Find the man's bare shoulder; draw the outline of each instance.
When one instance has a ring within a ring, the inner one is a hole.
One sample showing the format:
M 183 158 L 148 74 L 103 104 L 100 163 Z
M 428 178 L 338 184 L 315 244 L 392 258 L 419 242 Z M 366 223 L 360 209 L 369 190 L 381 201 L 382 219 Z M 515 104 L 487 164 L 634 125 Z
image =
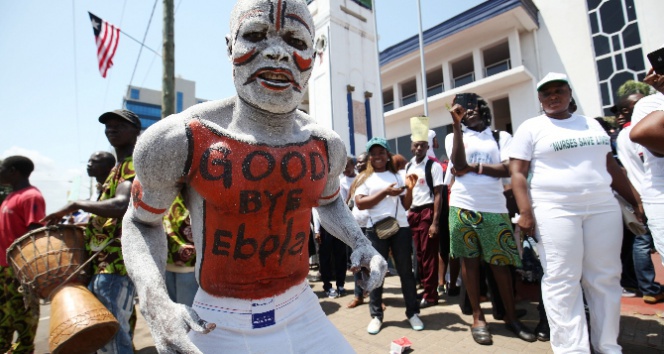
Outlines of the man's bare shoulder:
M 298 111 L 296 117 L 302 128 L 310 131 L 312 136 L 326 141 L 330 159 L 330 174 L 335 176 L 341 173 L 346 163 L 346 158 L 347 154 L 345 145 L 338 133 L 318 123 L 315 119 L 303 112 Z

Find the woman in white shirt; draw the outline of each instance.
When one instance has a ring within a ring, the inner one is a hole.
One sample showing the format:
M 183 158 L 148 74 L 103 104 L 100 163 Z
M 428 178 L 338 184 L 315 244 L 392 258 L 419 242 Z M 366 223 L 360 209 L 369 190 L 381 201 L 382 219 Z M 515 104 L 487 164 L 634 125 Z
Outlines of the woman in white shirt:
M 419 303 L 417 299 L 415 279 L 412 269 L 412 236 L 406 216 L 405 209 L 409 208 L 412 201 L 412 189 L 417 179 L 408 178 L 405 182 L 399 174 L 391 158 L 387 141 L 383 138 L 374 137 L 365 145 L 369 156 L 369 162 L 366 170 L 357 177 L 357 188 L 355 194 L 355 203 L 359 210 L 368 210 L 367 236 L 379 253 L 386 259 L 391 251 L 401 283 L 402 292 L 406 306 L 406 315 L 412 328 L 418 331 L 424 328 L 423 324 L 419 317 Z M 369 306 L 372 319 L 367 328 L 368 333 L 376 334 L 380 331 L 383 320 L 382 295 L 383 291 L 382 285 L 370 293 L 370 299 Z M 373 224 L 387 217 L 392 217 L 398 220 L 399 230 L 395 235 L 385 239 L 379 239 L 373 228 Z
M 450 229 L 450 252 L 452 257 L 461 259 L 462 277 L 473 313 L 471 332 L 473 339 L 478 343 L 484 345 L 492 345 L 492 337 L 480 305 L 480 274 L 481 260 L 487 263 L 496 282 L 505 310 L 504 319 L 506 327 L 523 341 L 534 342 L 536 338 L 527 327 L 522 324 L 516 316 L 513 284 L 510 266 L 521 266 L 503 191 L 502 177 L 509 177 L 507 148 L 512 137 L 506 132 L 500 132 L 496 138 L 490 128 L 491 114 L 487 102 L 473 92 L 456 96 L 451 112 L 453 120 L 453 132 L 446 137 L 446 149 L 453 165 L 452 172 L 456 178 L 451 190 L 449 219 Z
M 590 311 L 592 348 L 600 353 L 621 353 L 618 343 L 621 289 L 619 281 L 621 270 L 620 254 L 622 235 L 622 219 L 618 204 L 611 191 L 612 187 L 623 197 L 634 204 L 638 203 L 630 183 L 613 158 L 609 137 L 596 120 L 569 113 L 568 108 L 573 94 L 565 74 L 549 73 L 537 86 L 539 100 L 545 113 L 524 122 L 516 132 L 510 147 L 510 167 L 513 191 L 519 207 L 519 226 L 524 233 L 537 236 L 540 259 L 545 272 L 541 282 L 543 299 L 551 330 L 551 344 L 555 353 L 591 353 L 582 294 L 586 298 Z

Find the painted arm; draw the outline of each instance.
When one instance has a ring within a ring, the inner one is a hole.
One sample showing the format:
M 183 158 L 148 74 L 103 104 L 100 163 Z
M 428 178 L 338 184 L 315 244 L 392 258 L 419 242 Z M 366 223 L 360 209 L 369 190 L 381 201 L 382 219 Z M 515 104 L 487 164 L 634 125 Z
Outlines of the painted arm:
M 142 135 L 134 151 L 134 164 L 137 176 L 132 187 L 132 205 L 128 210 L 123 220 L 122 246 L 124 259 L 127 270 L 136 287 L 141 303 L 141 312 L 148 323 L 158 351 L 162 353 L 201 353 L 188 338 L 187 333 L 191 330 L 205 334 L 214 328 L 214 324 L 206 324 L 190 307 L 172 302 L 168 295 L 164 280 L 167 252 L 167 239 L 164 235 L 162 218 L 182 187 L 178 182 L 182 177 L 188 149 L 182 121 L 176 121 L 171 117 L 156 123 Z M 200 235 L 194 235 L 195 241 L 200 242 Z
M 363 268 L 369 270 L 368 276 L 362 280 L 360 286 L 367 291 L 371 291 L 381 285 L 385 276 L 387 268 L 387 262 L 375 249 L 370 242 L 362 232 L 351 212 L 337 192 L 336 197 L 328 199 L 320 198 L 318 212 L 321 224 L 327 231 L 354 249 L 351 255 L 351 270 L 356 273 Z M 346 163 L 346 153 L 344 145 L 337 135 L 336 139 L 329 139 L 330 155 L 330 171 L 329 176 L 338 176 L 341 172 Z M 329 178 L 323 196 L 330 195 L 339 189 L 339 178 Z
M 664 111 L 658 110 L 649 114 L 633 127 L 630 132 L 630 139 L 648 149 L 651 153 L 657 157 L 664 157 Z
M 532 204 L 528 192 L 528 185 L 527 178 L 530 167 L 530 161 L 512 158 L 510 161 L 509 166 L 511 174 L 513 193 L 519 209 L 520 218 L 518 224 L 524 234 L 534 236 L 535 228 L 536 224 L 532 210 Z

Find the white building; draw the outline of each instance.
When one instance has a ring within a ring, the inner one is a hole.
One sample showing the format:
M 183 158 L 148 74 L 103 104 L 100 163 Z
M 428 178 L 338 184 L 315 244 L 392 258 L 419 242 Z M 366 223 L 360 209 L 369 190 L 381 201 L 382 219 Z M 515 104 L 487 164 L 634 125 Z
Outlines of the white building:
M 373 136 L 385 136 L 382 108 L 375 19 L 370 0 L 352 0 L 348 1 L 330 0 L 309 1 L 309 9 L 312 14 L 316 31 L 315 47 L 317 54 L 308 87 L 308 94 L 302 107 L 306 110 L 321 124 L 337 132 L 345 143 L 349 154 L 354 155 L 364 150 L 364 144 Z
M 452 119 L 446 107 L 458 92 L 476 92 L 488 101 L 494 117 L 494 129 L 513 131 L 525 120 L 541 113 L 535 86 L 543 76 L 552 71 L 567 73 L 580 113 L 591 117 L 610 115 L 608 110 L 614 103 L 614 93 L 621 84 L 630 79 L 642 80 L 649 67 L 646 54 L 662 46 L 664 42 L 664 31 L 659 30 L 664 9 L 664 0 L 488 0 L 483 3 L 429 29 L 424 32 L 424 45 L 429 115 L 432 129 L 436 130 L 440 143 L 451 129 Z M 407 157 L 411 157 L 409 117 L 424 115 L 423 100 L 425 89 L 422 84 L 417 33 L 411 37 L 380 52 L 380 68 L 386 135 L 393 149 Z M 444 155 L 444 147 L 436 151 L 439 156 Z
M 137 114 L 141 120 L 142 130 L 144 130 L 157 121 L 161 119 L 161 112 L 162 94 L 161 90 L 156 90 L 134 86 L 128 86 L 126 94 L 123 98 L 123 108 L 130 110 Z M 177 77 L 175 80 L 175 113 L 178 113 L 196 104 L 207 101 L 207 100 L 196 98 L 195 91 L 195 82 Z

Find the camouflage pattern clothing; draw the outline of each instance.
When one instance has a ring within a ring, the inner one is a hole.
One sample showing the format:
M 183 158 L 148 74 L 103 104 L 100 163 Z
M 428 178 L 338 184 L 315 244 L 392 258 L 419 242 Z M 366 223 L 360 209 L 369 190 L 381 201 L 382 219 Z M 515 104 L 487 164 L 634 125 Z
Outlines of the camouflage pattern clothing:
M 179 267 L 194 267 L 196 259 L 190 220 L 188 211 L 184 203 L 183 196 L 179 193 L 171 206 L 167 214 L 163 219 L 164 230 L 167 236 L 168 242 L 168 253 L 167 264 Z
M 90 218 L 89 222 L 85 230 L 85 235 L 87 242 L 86 248 L 92 253 L 99 251 L 110 240 L 108 244 L 93 263 L 94 274 L 108 274 L 127 275 L 122 254 L 121 244 L 122 224 L 122 218 L 108 218 L 92 214 Z M 135 174 L 133 162 L 133 158 L 129 155 L 120 165 L 116 165 L 111 171 L 104 184 L 104 188 L 99 198 L 99 201 L 115 198 L 117 186 L 125 181 L 133 181 Z
M 20 282 L 15 278 L 11 267 L 0 266 L 0 287 L 3 289 L 0 292 L 0 304 L 2 304 L 0 312 L 0 353 L 11 353 L 15 354 L 34 353 L 34 341 L 39 320 L 39 305 L 36 297 L 32 297 L 29 309 L 25 307 L 23 293 L 19 292 Z M 15 331 L 18 336 L 17 342 L 13 345 L 11 345 Z

